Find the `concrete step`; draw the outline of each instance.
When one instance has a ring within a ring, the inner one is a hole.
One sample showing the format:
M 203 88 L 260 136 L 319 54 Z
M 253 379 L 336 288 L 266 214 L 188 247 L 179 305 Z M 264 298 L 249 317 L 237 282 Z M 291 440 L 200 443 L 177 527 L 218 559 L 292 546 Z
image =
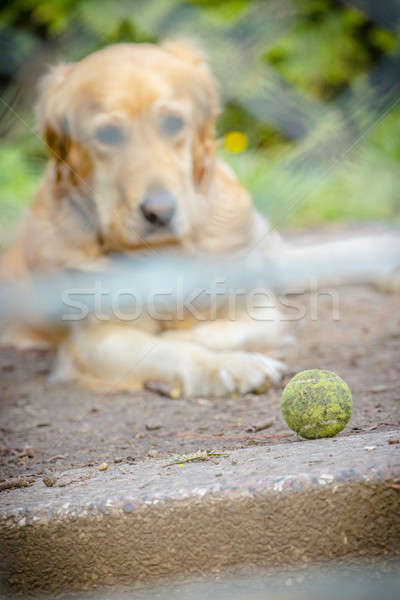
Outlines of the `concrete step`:
M 58 593 L 106 585 L 129 584 L 154 578 L 206 573 L 237 566 L 260 566 L 268 568 L 311 565 L 316 562 L 351 558 L 395 556 L 400 553 L 400 444 L 393 443 L 399 432 L 395 430 L 297 443 L 235 450 L 212 461 L 180 463 L 168 466 L 168 459 L 154 459 L 134 465 L 110 465 L 105 471 L 82 469 L 69 471 L 63 474 L 64 487 L 48 487 L 40 480 L 28 487 L 2 491 L 0 495 L 0 568 L 3 589 L 27 593 L 36 590 Z

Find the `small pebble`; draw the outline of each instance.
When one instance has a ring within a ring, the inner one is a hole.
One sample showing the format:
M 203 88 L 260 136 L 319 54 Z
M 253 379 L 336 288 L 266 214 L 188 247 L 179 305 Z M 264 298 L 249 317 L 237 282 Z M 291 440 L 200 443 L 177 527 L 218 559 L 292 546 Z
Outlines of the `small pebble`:
M 217 473 L 216 472 L 215 477 L 221 477 L 224 475 L 221 473 Z
M 161 424 L 157 423 L 146 423 L 145 426 L 146 430 L 149 431 L 153 431 L 157 430 L 161 428 Z
M 5 363 L 7 364 L 3 364 L 2 369 L 3 371 L 7 372 L 11 372 L 15 370 L 15 366 L 14 365 L 10 363 Z
M 365 446 L 364 449 L 365 450 L 369 451 L 377 449 L 376 448 L 376 446 Z
M 107 470 L 108 468 L 108 464 L 104 462 L 105 463 L 101 463 L 98 467 L 98 470 L 103 471 Z
M 247 428 L 246 427 L 246 432 L 251 433 L 262 431 L 270 427 L 274 424 L 274 419 L 270 419 L 262 423 L 251 425 Z
M 197 400 L 198 404 L 202 406 L 212 406 L 213 403 L 208 399 L 204 398 L 201 398 Z

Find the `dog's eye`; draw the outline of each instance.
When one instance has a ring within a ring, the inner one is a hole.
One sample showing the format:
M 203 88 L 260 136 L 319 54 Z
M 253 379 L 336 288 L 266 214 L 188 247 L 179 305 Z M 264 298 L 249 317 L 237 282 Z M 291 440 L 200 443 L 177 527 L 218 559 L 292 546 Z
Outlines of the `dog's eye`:
M 115 125 L 105 125 L 100 127 L 96 131 L 95 136 L 97 140 L 107 145 L 114 146 L 122 144 L 125 138 L 123 130 L 119 127 Z
M 164 134 L 171 137 L 175 135 L 183 129 L 184 123 L 183 119 L 179 116 L 175 115 L 165 115 L 161 121 L 161 129 Z

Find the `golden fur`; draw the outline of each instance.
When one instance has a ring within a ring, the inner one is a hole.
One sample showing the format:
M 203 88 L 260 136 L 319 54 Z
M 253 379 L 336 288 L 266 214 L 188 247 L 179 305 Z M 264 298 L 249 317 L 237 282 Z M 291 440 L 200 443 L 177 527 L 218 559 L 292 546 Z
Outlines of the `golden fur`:
M 250 197 L 231 171 L 215 154 L 214 122 L 219 110 L 217 85 L 203 55 L 187 42 L 171 41 L 160 46 L 127 44 L 110 46 L 74 64 L 57 66 L 42 80 L 37 115 L 39 129 L 48 146 L 50 157 L 40 188 L 28 212 L 19 237 L 4 259 L 3 268 L 11 276 L 28 281 L 31 273 L 55 271 L 66 268 L 88 268 L 112 252 L 133 252 L 172 245 L 182 252 L 233 253 L 247 248 L 265 236 L 264 251 L 270 242 L 267 223 L 254 210 Z M 61 339 L 39 329 L 10 329 L 9 339 L 19 345 L 54 339 L 59 348 L 55 374 L 56 378 L 71 379 L 106 389 L 135 389 L 148 379 L 165 381 L 179 386 L 185 394 L 227 394 L 265 388 L 270 382 L 279 380 L 283 364 L 249 350 L 263 350 L 279 341 L 281 327 L 277 318 L 256 322 L 244 315 L 235 322 L 222 319 L 200 324 L 187 321 L 185 331 L 178 322 L 173 326 L 146 317 L 134 323 L 100 322 L 93 318 L 62 331 Z M 149 227 L 140 213 L 139 206 L 147 190 L 155 185 L 169 191 L 176 200 L 176 214 L 171 228 Z M 182 128 L 175 133 L 160 131 L 160 125 L 168 117 Z M 275 311 L 266 306 L 259 308 L 276 317 Z

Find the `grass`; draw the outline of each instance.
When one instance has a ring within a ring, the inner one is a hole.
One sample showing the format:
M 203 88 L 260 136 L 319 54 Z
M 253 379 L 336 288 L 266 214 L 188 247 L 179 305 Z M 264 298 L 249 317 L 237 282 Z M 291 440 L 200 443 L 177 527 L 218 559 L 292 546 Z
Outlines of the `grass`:
M 0 187 L 1 191 L 0 204 L 0 219 L 1 243 L 5 244 L 12 235 L 14 229 L 21 218 L 25 207 L 31 200 L 38 186 L 41 174 L 45 165 L 45 159 L 41 142 L 32 134 L 28 133 L 15 140 L 10 139 L 2 143 L 0 154 Z
M 344 151 L 336 165 L 327 164 L 323 166 L 310 162 L 306 168 L 296 172 L 292 166 L 294 162 L 302 153 L 302 147 L 283 145 L 271 152 L 259 152 L 249 150 L 237 155 L 221 150 L 222 154 L 238 175 L 243 184 L 249 189 L 258 208 L 269 216 L 273 224 L 282 227 L 295 227 L 312 226 L 334 221 L 397 220 L 400 210 L 400 126 L 400 108 L 389 114 L 366 134 L 348 155 Z

